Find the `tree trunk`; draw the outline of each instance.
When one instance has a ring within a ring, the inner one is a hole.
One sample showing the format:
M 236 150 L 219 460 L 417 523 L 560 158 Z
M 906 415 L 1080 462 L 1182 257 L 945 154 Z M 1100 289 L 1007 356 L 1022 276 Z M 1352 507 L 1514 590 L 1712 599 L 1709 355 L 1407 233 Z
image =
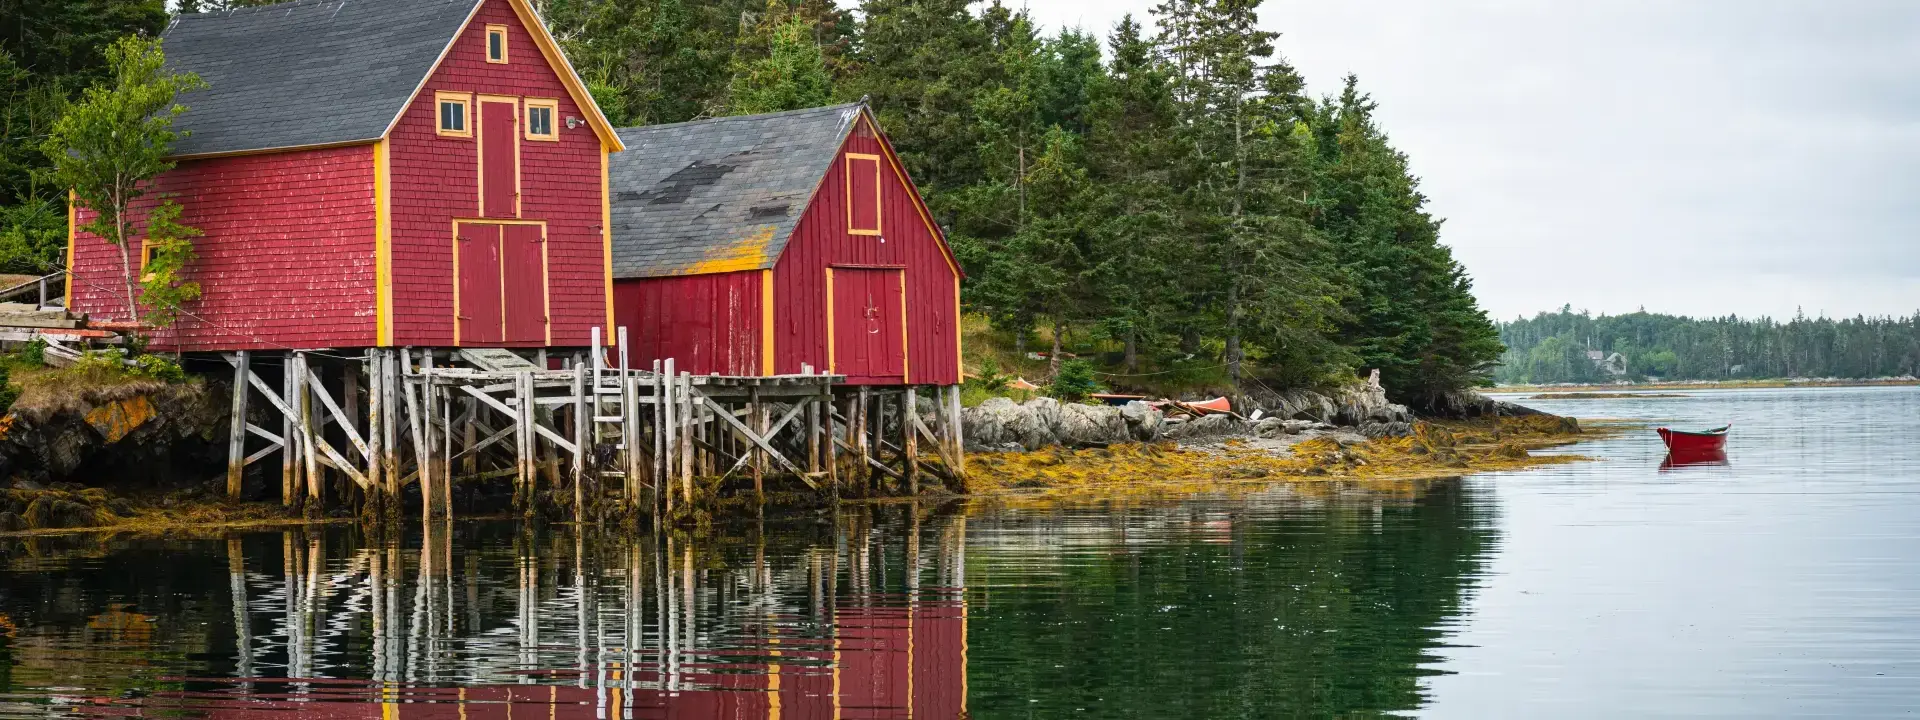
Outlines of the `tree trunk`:
M 138 325 L 139 317 L 135 287 L 135 278 L 132 268 L 128 246 L 129 242 L 123 220 L 117 223 L 116 231 L 120 237 L 118 248 L 122 265 L 128 315 L 128 320 Z
M 1053 326 L 1052 348 L 1049 357 L 1049 370 L 1051 375 L 1057 377 L 1060 369 L 1060 357 L 1062 350 L 1062 336 L 1064 332 L 1064 324 L 1056 321 Z
M 1124 362 L 1128 373 L 1133 374 L 1138 372 L 1137 353 L 1137 330 L 1130 325 L 1126 332 L 1124 348 Z
M 1224 358 L 1231 384 L 1237 389 L 1241 380 L 1241 335 L 1239 326 L 1241 311 L 1238 301 L 1239 289 L 1237 283 L 1230 283 L 1227 296 L 1227 322 Z

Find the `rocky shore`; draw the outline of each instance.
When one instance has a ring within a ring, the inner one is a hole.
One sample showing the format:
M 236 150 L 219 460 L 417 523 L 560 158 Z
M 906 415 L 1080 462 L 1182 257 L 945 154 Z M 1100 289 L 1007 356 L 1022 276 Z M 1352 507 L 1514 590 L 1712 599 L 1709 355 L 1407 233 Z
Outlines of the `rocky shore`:
M 1019 403 L 996 398 L 965 412 L 973 493 L 1033 499 L 1101 499 L 1132 495 L 1252 490 L 1278 482 L 1397 482 L 1577 461 L 1578 455 L 1534 455 L 1531 450 L 1578 441 L 1583 437 L 1579 422 L 1467 392 L 1447 399 L 1448 418 L 1420 420 L 1401 405 L 1390 403 L 1378 386 L 1358 386 L 1330 394 L 1303 391 L 1260 398 L 1240 398 L 1246 413 L 1169 418 L 1145 402 L 1112 407 L 1065 404 L 1046 398 Z
M 1202 444 L 1236 437 L 1268 439 L 1307 439 L 1334 434 L 1365 439 L 1409 437 L 1417 420 L 1407 407 L 1389 402 L 1384 390 L 1376 385 L 1357 385 L 1330 393 L 1304 391 L 1243 397 L 1237 406 L 1245 408 L 1244 414 L 1217 414 L 1200 417 L 1171 417 L 1146 402 L 1133 402 L 1120 407 L 1063 403 L 1048 397 L 1018 403 L 1006 398 L 993 398 L 963 413 L 964 435 L 969 452 L 1035 451 L 1056 446 L 1071 448 L 1103 447 L 1121 443 L 1169 440 L 1183 444 Z M 1469 392 L 1447 399 L 1449 419 L 1530 416 L 1539 412 Z

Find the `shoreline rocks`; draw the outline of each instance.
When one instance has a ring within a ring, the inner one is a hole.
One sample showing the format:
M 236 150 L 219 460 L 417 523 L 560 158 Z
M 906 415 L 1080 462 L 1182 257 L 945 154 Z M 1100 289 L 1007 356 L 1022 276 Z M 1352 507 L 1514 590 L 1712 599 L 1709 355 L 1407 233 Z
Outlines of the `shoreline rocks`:
M 1243 396 L 1239 404 L 1249 415 L 1216 414 L 1197 417 L 1169 417 L 1148 403 L 1135 401 L 1122 406 L 1064 404 L 1052 398 L 1039 398 L 1022 403 L 996 397 L 961 413 L 967 450 L 974 452 L 1031 451 L 1057 446 L 1073 448 L 1100 447 L 1127 442 L 1151 442 L 1164 439 L 1190 445 L 1209 444 L 1235 437 L 1274 439 L 1337 433 L 1372 438 L 1411 436 L 1416 418 L 1408 407 L 1390 402 L 1379 385 L 1367 384 L 1344 388 L 1330 395 L 1306 390 Z

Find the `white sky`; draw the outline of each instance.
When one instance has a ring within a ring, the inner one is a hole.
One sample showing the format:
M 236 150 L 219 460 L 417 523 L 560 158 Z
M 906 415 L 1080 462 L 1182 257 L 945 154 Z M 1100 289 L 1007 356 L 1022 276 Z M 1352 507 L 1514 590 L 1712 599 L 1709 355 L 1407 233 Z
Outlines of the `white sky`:
M 1561 306 L 1619 314 L 1637 309 L 1695 315 L 1808 315 L 1907 314 L 1920 310 L 1920 13 L 1920 3 L 1903 0 L 1447 0 L 1268 0 L 1261 25 L 1283 34 L 1278 46 L 1319 95 L 1337 91 L 1340 76 L 1353 71 L 1380 105 L 1379 120 L 1422 177 L 1432 211 L 1447 220 L 1442 236 L 1473 275 L 1482 305 L 1501 320 Z M 1050 29 L 1073 24 L 1104 35 L 1125 12 L 1145 17 L 1154 0 L 1028 0 L 1033 18 Z

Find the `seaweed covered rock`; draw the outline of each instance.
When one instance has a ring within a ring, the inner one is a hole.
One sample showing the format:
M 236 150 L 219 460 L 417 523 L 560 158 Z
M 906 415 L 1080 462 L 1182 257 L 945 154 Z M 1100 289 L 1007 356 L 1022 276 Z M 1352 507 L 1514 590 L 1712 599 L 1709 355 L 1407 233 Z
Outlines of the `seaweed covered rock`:
M 202 481 L 224 465 L 225 404 L 200 384 L 141 381 L 91 387 L 73 387 L 69 392 L 28 394 L 0 422 L 0 476 L 48 485 L 69 479 L 86 478 L 89 483 L 144 487 Z

